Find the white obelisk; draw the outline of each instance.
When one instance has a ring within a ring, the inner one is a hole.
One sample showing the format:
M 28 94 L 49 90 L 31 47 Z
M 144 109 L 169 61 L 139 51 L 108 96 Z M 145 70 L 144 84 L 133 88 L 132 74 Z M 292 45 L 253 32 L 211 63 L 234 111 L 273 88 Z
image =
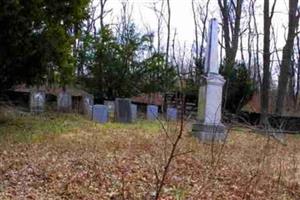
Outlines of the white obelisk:
M 225 82 L 224 78 L 219 73 L 218 41 L 218 21 L 214 18 L 210 20 L 208 40 L 206 49 L 205 66 L 205 73 L 202 80 L 202 84 L 199 90 L 198 113 L 198 118 L 197 123 L 193 124 L 192 132 L 196 136 L 202 141 L 217 141 L 225 139 L 225 126 L 221 122 L 222 94 L 223 90 L 223 86 Z

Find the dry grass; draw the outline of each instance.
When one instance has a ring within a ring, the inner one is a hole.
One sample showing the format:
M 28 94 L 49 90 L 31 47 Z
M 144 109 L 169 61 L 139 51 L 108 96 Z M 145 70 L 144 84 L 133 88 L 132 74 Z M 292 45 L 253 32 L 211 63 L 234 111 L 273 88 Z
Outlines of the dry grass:
M 0 134 L 1 141 L 0 152 L 0 199 L 149 199 L 153 198 L 156 185 L 156 177 L 154 171 L 162 172 L 166 157 L 170 149 L 170 145 L 160 128 L 159 123 L 142 121 L 131 125 L 125 125 L 114 123 L 103 125 L 93 123 L 78 116 L 66 115 L 61 116 L 53 115 L 14 117 L 16 118 L 1 123 Z M 300 168 L 300 136 L 286 136 L 287 146 L 283 146 L 271 139 L 243 130 L 230 132 L 228 141 L 221 152 L 221 144 L 209 145 L 200 143 L 187 132 L 181 141 L 177 156 L 170 169 L 163 192 L 162 199 L 283 199 L 300 199 Z M 171 138 L 176 136 L 175 123 L 169 127 Z M 25 134 L 29 133 L 30 137 L 21 137 Z

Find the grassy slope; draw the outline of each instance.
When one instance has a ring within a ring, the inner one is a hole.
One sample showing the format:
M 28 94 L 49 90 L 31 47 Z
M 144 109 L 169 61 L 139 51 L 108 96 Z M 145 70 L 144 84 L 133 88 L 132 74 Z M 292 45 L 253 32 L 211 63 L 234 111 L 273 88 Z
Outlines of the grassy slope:
M 83 118 L 77 115 L 63 114 L 60 115 L 56 113 L 50 113 L 52 114 L 31 115 L 27 114 L 18 116 L 11 116 L 7 118 L 0 121 L 0 143 L 4 143 L 31 142 L 41 139 L 44 137 L 50 136 L 54 134 L 65 133 L 69 132 L 78 128 L 82 127 L 85 122 Z
M 0 199 L 16 199 L 20 198 L 47 199 L 149 199 L 155 190 L 156 177 L 154 171 L 161 172 L 170 146 L 170 140 L 166 139 L 158 123 L 142 121 L 134 124 L 126 124 L 110 123 L 103 125 L 96 124 L 77 115 L 67 115 L 49 114 L 38 116 L 15 116 L 7 120 L 0 120 Z M 172 166 L 167 179 L 164 194 L 165 199 L 299 199 L 300 191 L 299 185 L 300 175 L 299 171 L 300 153 L 300 138 L 296 136 L 288 136 L 286 140 L 288 145 L 284 146 L 266 138 L 244 130 L 231 132 L 229 139 L 223 149 L 221 145 L 207 145 L 199 143 L 187 133 L 180 143 L 179 152 L 191 152 L 177 157 Z M 171 140 L 176 133 L 174 123 L 169 127 Z

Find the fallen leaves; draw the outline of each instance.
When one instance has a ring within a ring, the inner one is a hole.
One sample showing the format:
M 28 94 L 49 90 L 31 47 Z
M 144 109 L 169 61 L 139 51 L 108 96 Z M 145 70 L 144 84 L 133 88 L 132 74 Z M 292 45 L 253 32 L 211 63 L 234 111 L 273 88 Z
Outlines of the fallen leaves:
M 170 149 L 169 144 L 164 135 L 153 125 L 148 128 L 148 124 L 128 125 L 99 125 L 92 122 L 83 120 L 82 125 L 63 134 L 46 137 L 34 142 L 7 143 L 0 147 L 0 199 L 130 199 L 154 199 L 157 179 L 155 170 L 160 177 L 165 161 L 165 156 Z M 183 137 L 178 152 L 191 152 L 176 157 L 166 179 L 166 186 L 163 192 L 161 199 L 283 199 L 298 199 L 299 195 L 300 174 L 299 169 L 300 155 L 299 137 L 291 136 L 287 138 L 288 146 L 282 146 L 274 141 L 267 145 L 264 137 L 253 134 L 232 132 L 227 143 L 222 151 L 218 145 L 215 146 L 215 158 L 218 162 L 212 162 L 211 146 L 202 144 L 192 137 Z M 45 118 L 39 123 L 45 123 Z M 59 123 L 64 120 L 57 120 Z

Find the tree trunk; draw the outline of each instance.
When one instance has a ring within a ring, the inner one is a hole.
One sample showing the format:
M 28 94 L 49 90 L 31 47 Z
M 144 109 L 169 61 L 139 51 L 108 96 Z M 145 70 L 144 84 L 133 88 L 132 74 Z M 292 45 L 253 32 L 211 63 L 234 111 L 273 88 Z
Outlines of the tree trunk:
M 241 14 L 242 10 L 243 0 L 237 0 L 235 5 L 232 5 L 235 3 L 231 2 L 230 1 L 230 5 L 227 0 L 218 0 L 218 3 L 221 11 L 222 19 L 222 24 L 224 33 L 225 47 L 225 67 L 224 71 L 225 75 L 230 75 L 234 65 L 237 52 L 238 49 L 240 30 Z M 235 16 L 234 19 L 231 19 L 230 16 Z M 230 7 L 234 7 L 233 12 Z
M 269 14 L 269 0 L 264 0 L 264 37 L 263 58 L 263 77 L 261 91 L 261 117 L 260 121 L 262 125 L 267 125 L 268 123 L 269 102 L 269 98 L 270 80 L 270 33 L 271 23 L 272 17 L 274 13 L 275 3 L 276 5 L 276 0 L 275 0 L 273 5 L 272 8 L 271 14 Z
M 254 55 L 254 69 L 253 84 L 257 84 L 258 81 L 258 90 L 260 90 L 261 86 L 262 82 L 261 84 L 260 70 L 259 53 L 259 49 L 260 39 L 259 35 L 257 22 L 256 18 L 255 7 L 255 1 L 252 1 L 251 8 L 252 6 L 252 13 L 254 25 L 254 29 L 256 37 L 256 51 Z
M 167 38 L 166 51 L 166 55 L 165 66 L 166 70 L 168 68 L 169 54 L 170 39 L 171 23 L 171 13 L 170 0 L 167 0 L 167 7 L 168 13 L 167 28 Z
M 296 110 L 298 107 L 298 99 L 300 87 L 300 39 L 298 35 L 297 40 L 297 49 L 298 53 L 297 60 L 297 70 L 296 85 L 295 100 L 296 98 Z
M 247 47 L 248 55 L 248 60 L 247 67 L 248 65 L 248 70 L 252 76 L 251 69 L 252 53 L 252 29 L 251 25 L 252 17 L 251 6 L 253 2 L 250 1 L 248 9 L 249 16 L 248 25 L 248 36 L 247 40 L 248 48 Z
M 298 26 L 299 20 L 299 14 L 297 14 L 297 12 L 298 0 L 289 0 L 289 15 L 288 30 L 288 34 L 286 43 L 283 49 L 281 65 L 280 68 L 280 72 L 278 86 L 278 90 L 276 102 L 276 109 L 275 111 L 277 115 L 282 115 L 284 106 L 285 99 L 287 92 L 287 87 L 291 62 L 291 58 L 293 51 L 294 39 L 296 35 L 296 31 Z

